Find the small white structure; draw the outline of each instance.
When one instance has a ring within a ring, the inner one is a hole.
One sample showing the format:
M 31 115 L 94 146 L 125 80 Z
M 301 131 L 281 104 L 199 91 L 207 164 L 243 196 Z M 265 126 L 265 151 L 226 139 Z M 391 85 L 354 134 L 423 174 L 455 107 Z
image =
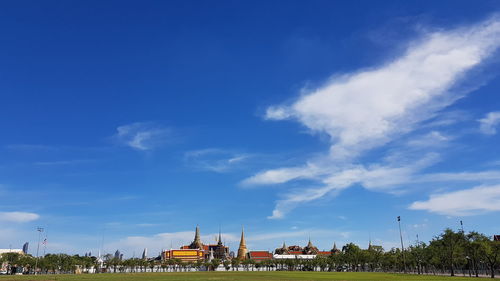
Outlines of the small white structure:
M 24 253 L 22 249 L 0 249 L 0 255 L 4 254 L 5 253 L 17 253 L 23 255 Z
M 273 257 L 275 259 L 296 259 L 307 260 L 311 260 L 315 258 L 317 256 L 315 255 L 298 255 L 288 254 L 283 255 L 279 254 L 274 254 Z

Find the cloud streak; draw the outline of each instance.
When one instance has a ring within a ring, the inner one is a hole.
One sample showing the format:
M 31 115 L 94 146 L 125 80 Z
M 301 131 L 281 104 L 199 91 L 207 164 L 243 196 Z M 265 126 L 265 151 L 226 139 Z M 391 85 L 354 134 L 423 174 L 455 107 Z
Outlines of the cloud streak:
M 153 123 L 146 123 L 139 122 L 130 124 L 117 127 L 117 133 L 115 137 L 119 142 L 125 145 L 137 150 L 144 151 L 151 150 L 160 146 L 168 141 L 172 134 L 170 129 L 157 125 Z
M 480 131 L 484 134 L 489 135 L 493 135 L 497 133 L 496 127 L 500 124 L 500 112 L 496 111 L 498 112 L 492 112 L 488 113 L 485 117 L 477 121 L 480 123 Z
M 267 109 L 265 118 L 269 120 L 279 120 L 290 119 L 298 122 L 314 133 L 327 135 L 331 143 L 329 151 L 322 159 L 313 159 L 303 166 L 279 168 L 260 172 L 244 180 L 243 184 L 252 185 L 277 184 L 299 179 L 307 179 L 316 182 L 316 187 L 288 191 L 277 203 L 271 218 L 280 218 L 299 204 L 316 200 L 358 183 L 369 189 L 377 189 L 405 181 L 416 173 L 435 163 L 430 155 L 425 156 L 418 164 L 392 163 L 387 164 L 357 165 L 351 164 L 368 151 L 399 140 L 403 136 L 424 126 L 423 122 L 437 117 L 442 110 L 466 94 L 467 90 L 460 86 L 470 72 L 486 62 L 498 48 L 500 44 L 500 22 L 496 17 L 474 25 L 431 33 L 411 43 L 405 53 L 392 61 L 376 68 L 334 77 L 321 87 L 306 92 L 290 104 L 273 106 Z M 447 140 L 446 136 L 432 131 L 423 138 L 408 144 L 417 147 L 430 147 Z
M 24 223 L 34 221 L 39 219 L 40 217 L 39 215 L 35 213 L 23 212 L 0 212 L 0 221 L 11 222 L 20 223 Z
M 230 151 L 221 149 L 213 148 L 208 149 L 203 149 L 199 150 L 189 151 L 185 153 L 184 158 L 186 165 L 193 167 L 197 169 L 210 171 L 218 173 L 222 173 L 230 171 L 240 166 L 249 159 L 251 155 L 243 153 L 237 153 Z
M 486 212 L 496 211 L 500 211 L 500 185 L 494 185 L 490 186 L 479 186 L 469 189 L 439 194 L 431 195 L 429 200 L 423 201 L 416 201 L 409 206 L 409 209 L 416 210 L 423 210 L 444 215 L 459 216 L 466 216 L 478 214 Z

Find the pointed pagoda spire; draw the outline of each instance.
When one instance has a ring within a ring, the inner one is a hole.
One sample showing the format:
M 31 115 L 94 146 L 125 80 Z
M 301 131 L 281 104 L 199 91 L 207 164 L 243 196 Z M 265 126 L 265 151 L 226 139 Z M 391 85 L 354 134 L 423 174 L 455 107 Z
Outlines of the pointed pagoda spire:
M 237 258 L 241 260 L 247 259 L 246 258 L 246 254 L 247 256 L 248 251 L 246 247 L 246 244 L 244 236 L 244 229 L 242 226 L 242 230 L 240 244 L 239 246 Z
M 221 231 L 221 227 L 219 225 L 219 232 L 218 241 L 218 245 L 222 245 Z
M 195 238 L 194 240 L 195 242 L 200 240 L 200 234 L 199 227 L 197 224 L 195 232 Z
M 314 247 L 311 241 L 310 236 L 308 242 L 307 247 L 310 248 Z
M 197 224 L 196 228 L 194 241 L 191 244 L 189 248 L 194 249 L 203 249 L 203 245 L 201 241 L 200 234 L 199 226 Z
M 310 238 L 309 236 L 309 240 L 308 243 L 306 247 L 304 247 L 303 252 L 305 254 L 317 254 L 318 250 L 312 243 Z

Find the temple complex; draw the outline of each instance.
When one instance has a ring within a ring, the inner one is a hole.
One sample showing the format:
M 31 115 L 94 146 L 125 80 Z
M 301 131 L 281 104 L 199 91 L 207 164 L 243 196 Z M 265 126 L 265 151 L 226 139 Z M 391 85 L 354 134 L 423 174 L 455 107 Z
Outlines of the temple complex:
M 274 254 L 268 251 L 248 251 L 246 243 L 244 230 L 242 227 L 240 242 L 236 256 L 230 251 L 228 246 L 224 245 L 220 228 L 219 233 L 216 239 L 216 244 L 204 244 L 201 239 L 200 230 L 199 226 L 196 226 L 194 240 L 188 245 L 183 246 L 178 249 L 172 249 L 161 252 L 161 259 L 178 259 L 185 262 L 208 261 L 215 259 L 223 261 L 235 258 L 242 260 L 251 259 L 257 261 L 261 261 L 269 259 L 313 259 L 319 255 L 326 256 L 340 252 L 335 243 L 330 251 L 320 251 L 312 242 L 309 238 L 307 245 L 303 247 L 295 245 L 288 247 L 284 241 L 282 246 L 274 251 Z M 370 243 L 370 247 L 375 247 Z

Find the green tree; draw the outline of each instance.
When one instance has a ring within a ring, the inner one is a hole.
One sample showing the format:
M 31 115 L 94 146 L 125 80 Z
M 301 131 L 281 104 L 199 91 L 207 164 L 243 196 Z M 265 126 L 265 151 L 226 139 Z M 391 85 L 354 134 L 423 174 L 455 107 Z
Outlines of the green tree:
M 495 270 L 497 266 L 500 262 L 500 241 L 487 240 L 489 241 L 483 241 L 484 249 L 484 256 L 488 265 L 490 270 L 490 274 L 491 278 L 495 278 Z
M 455 276 L 455 265 L 460 258 L 463 257 L 463 253 L 464 249 L 463 247 L 464 243 L 464 237 L 463 233 L 459 232 L 455 232 L 447 227 L 441 235 L 434 239 L 436 245 L 439 250 L 442 251 L 443 255 L 442 257 L 448 267 L 450 271 L 450 276 Z
M 359 269 L 360 264 L 362 261 L 362 251 L 358 246 L 353 243 L 348 243 L 342 249 L 345 256 L 345 260 L 349 266 L 349 268 L 353 271 L 358 271 Z
M 234 271 L 235 267 L 238 272 L 239 267 L 241 262 L 240 259 L 236 258 L 233 258 L 231 261 L 231 266 L 233 269 Z

